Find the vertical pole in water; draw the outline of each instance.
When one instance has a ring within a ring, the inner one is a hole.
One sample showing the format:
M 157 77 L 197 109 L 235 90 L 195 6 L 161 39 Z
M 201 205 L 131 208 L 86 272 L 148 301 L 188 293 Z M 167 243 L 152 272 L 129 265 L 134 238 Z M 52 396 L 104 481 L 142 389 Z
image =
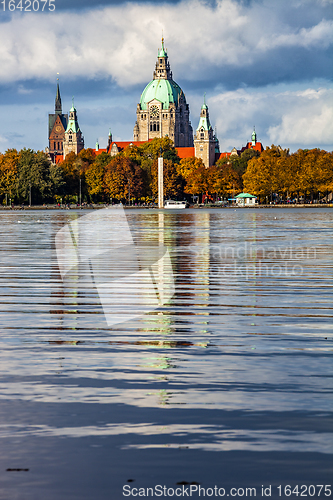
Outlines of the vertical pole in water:
M 158 159 L 158 207 L 160 208 L 164 208 L 164 198 L 163 187 L 164 189 L 163 182 L 163 158 L 161 155 Z

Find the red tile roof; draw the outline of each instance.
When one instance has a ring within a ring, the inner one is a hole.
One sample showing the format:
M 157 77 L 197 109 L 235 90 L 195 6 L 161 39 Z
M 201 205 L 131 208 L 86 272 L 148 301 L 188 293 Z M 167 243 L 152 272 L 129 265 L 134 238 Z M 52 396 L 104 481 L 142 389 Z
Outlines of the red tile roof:
M 177 147 L 179 148 L 175 148 L 179 157 L 182 159 L 183 158 L 187 158 L 194 157 L 195 155 L 195 148 L 193 147 Z
M 64 157 L 63 159 L 63 155 L 59 154 L 58 154 L 56 155 L 55 156 L 55 163 L 57 164 L 63 161 Z
M 230 152 L 224 152 L 220 153 L 216 153 L 215 157 L 215 161 L 219 161 L 217 160 L 224 158 L 229 158 L 231 154 Z
M 110 146 L 109 145 L 106 151 L 109 152 L 113 145 L 115 144 L 118 148 L 119 152 L 120 151 L 131 145 L 135 146 L 139 146 L 148 142 L 152 141 L 152 139 L 147 140 L 149 141 L 113 141 Z
M 262 152 L 264 149 L 262 145 L 262 143 L 258 142 L 253 146 L 252 147 L 252 142 L 248 142 L 246 146 L 244 147 L 239 151 L 237 152 L 241 153 L 248 149 L 253 149 L 257 151 Z

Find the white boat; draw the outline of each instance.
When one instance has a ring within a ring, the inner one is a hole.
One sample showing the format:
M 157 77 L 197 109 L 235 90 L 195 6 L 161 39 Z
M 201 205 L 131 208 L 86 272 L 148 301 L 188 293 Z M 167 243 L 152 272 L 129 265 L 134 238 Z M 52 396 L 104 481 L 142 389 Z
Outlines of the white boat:
M 187 203 L 186 201 L 182 201 L 166 200 L 164 206 L 165 209 L 183 209 L 187 207 Z

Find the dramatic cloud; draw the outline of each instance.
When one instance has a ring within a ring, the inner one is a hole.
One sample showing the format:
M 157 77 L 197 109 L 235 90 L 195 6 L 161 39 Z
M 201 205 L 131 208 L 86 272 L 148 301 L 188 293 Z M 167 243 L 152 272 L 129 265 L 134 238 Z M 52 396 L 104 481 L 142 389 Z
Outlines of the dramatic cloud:
M 271 0 L 246 4 L 230 0 L 218 0 L 215 6 L 195 0 L 173 4 L 124 4 L 71 14 L 63 12 L 37 13 L 30 15 L 13 15 L 11 21 L 2 24 L 0 38 L 0 81 L 5 82 L 31 78 L 52 79 L 58 70 L 69 79 L 83 76 L 93 78 L 110 77 L 121 86 L 126 87 L 146 81 L 152 70 L 152 61 L 156 55 L 157 45 L 163 29 L 172 59 L 172 67 L 179 78 L 201 80 L 212 79 L 217 83 L 221 77 L 228 80 L 228 73 L 240 68 L 245 70 L 240 75 L 242 82 L 246 84 L 248 69 L 260 65 L 265 74 L 265 85 L 282 77 L 277 72 L 283 73 L 283 78 L 298 80 L 301 70 L 302 78 L 312 77 L 311 62 L 314 50 L 329 61 L 328 49 L 333 41 L 333 21 L 314 16 L 311 26 L 295 26 L 278 16 L 279 10 L 275 11 Z M 303 12 L 291 2 L 281 2 L 288 11 L 301 16 Z M 289 64 L 280 64 L 280 60 L 288 61 L 287 52 L 292 48 L 292 61 L 297 61 L 297 68 Z M 327 76 L 329 69 L 323 63 L 320 76 Z M 273 70 L 271 59 L 279 61 Z
M 279 144 L 284 147 L 289 147 L 293 150 L 308 147 L 319 147 L 332 149 L 333 125 L 333 90 L 321 89 L 309 89 L 302 91 L 290 91 L 280 92 L 272 88 L 265 91 L 248 91 L 240 89 L 218 95 L 209 100 L 209 106 L 212 111 L 212 121 L 216 124 L 222 150 L 229 150 L 233 147 L 239 148 L 247 142 L 250 138 L 253 127 L 255 124 L 259 139 L 264 145 Z
M 0 22 L 0 107 L 2 118 L 0 129 L 0 148 L 25 146 L 40 149 L 47 145 L 47 114 L 53 110 L 55 76 L 60 73 L 64 112 L 68 110 L 73 92 L 78 105 L 79 121 L 88 147 L 94 146 L 97 136 L 105 146 L 109 125 L 115 138 L 126 140 L 132 138 L 136 106 L 144 86 L 151 78 L 163 29 L 175 80 L 181 85 L 190 104 L 192 124 L 196 128 L 203 92 L 207 92 L 212 120 L 217 127 L 223 151 L 246 143 L 255 124 L 261 141 L 267 146 L 274 142 L 293 149 L 317 146 L 332 149 L 332 95 L 329 82 L 332 76 L 331 55 L 333 40 L 332 0 L 196 0 L 143 2 L 102 0 L 93 6 L 86 0 L 77 5 L 77 0 L 56 0 L 56 12 L 48 13 L 4 12 Z

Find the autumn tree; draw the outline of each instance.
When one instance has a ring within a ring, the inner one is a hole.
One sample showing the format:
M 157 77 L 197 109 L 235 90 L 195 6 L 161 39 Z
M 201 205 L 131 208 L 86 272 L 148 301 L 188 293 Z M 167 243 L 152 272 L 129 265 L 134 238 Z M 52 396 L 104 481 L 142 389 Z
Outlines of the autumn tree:
M 163 172 L 164 194 L 164 198 L 178 198 L 183 197 L 183 192 L 184 180 L 178 172 L 175 164 L 170 160 L 163 160 Z M 151 185 L 152 195 L 157 198 L 158 192 L 158 160 L 156 159 L 153 164 L 152 171 L 152 181 Z
M 138 198 L 142 196 L 143 190 L 142 170 L 134 161 L 127 157 L 119 155 L 116 155 L 107 166 L 104 177 L 104 190 L 106 194 L 113 198 L 125 201 L 131 198 Z
M 217 165 L 211 168 L 210 174 L 211 182 L 211 192 L 215 193 L 219 195 L 227 196 L 233 196 L 238 193 L 242 190 L 242 178 L 240 174 L 234 167 L 232 163 L 227 162 L 225 163 L 217 163 Z
M 19 154 L 18 165 L 17 188 L 18 195 L 22 199 L 28 200 L 31 191 L 33 203 L 40 202 L 45 198 L 51 195 L 52 182 L 50 178 L 50 168 L 51 164 L 47 155 L 43 152 L 39 152 L 35 153 L 32 149 L 22 149 Z
M 200 158 L 201 163 L 189 173 L 186 180 L 186 184 L 184 189 L 185 193 L 196 195 L 208 194 L 211 190 L 211 184 L 210 169 L 206 169 L 206 168 L 201 159 Z
M 283 164 L 278 160 L 281 158 L 287 158 L 289 155 L 289 150 L 283 150 L 278 146 L 271 145 L 271 148 L 267 147 L 258 158 L 254 157 L 248 163 L 247 169 L 243 177 L 243 187 L 244 191 L 259 196 L 267 197 L 272 196 L 277 184 L 277 177 L 280 170 L 279 165 Z
M 190 157 L 186 158 L 182 158 L 177 166 L 177 169 L 178 173 L 182 175 L 182 176 L 185 180 L 186 181 L 191 173 L 198 168 L 204 166 L 203 162 L 201 158 L 200 159 L 195 157 Z
M 0 155 L 0 195 L 7 195 L 10 199 L 14 199 L 17 189 L 17 170 L 19 155 L 16 149 L 9 149 L 4 154 Z
M 106 167 L 110 162 L 110 156 L 107 152 L 103 152 L 95 157 L 94 162 L 89 165 L 85 172 L 85 179 L 87 186 L 87 190 L 90 197 L 95 199 L 99 196 L 103 195 L 104 191 L 104 186 L 103 181 Z

